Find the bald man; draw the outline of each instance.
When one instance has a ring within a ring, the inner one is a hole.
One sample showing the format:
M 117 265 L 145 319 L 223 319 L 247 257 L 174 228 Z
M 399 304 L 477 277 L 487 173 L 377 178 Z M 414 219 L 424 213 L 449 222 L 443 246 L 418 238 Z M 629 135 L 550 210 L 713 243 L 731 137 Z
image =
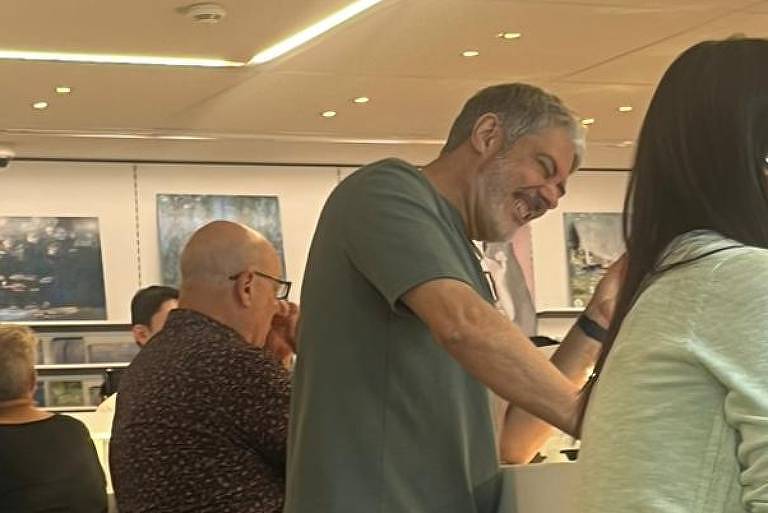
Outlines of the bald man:
M 283 503 L 286 442 L 290 383 L 286 370 L 263 350 L 266 343 L 293 345 L 298 309 L 286 300 L 291 284 L 280 278 L 281 266 L 276 250 L 258 233 L 234 222 L 217 221 L 200 228 L 190 239 L 181 256 L 182 281 L 178 308 L 170 313 L 164 328 L 136 357 L 121 380 L 110 451 L 110 465 L 119 511 L 125 513 L 193 511 L 197 513 L 280 513 Z

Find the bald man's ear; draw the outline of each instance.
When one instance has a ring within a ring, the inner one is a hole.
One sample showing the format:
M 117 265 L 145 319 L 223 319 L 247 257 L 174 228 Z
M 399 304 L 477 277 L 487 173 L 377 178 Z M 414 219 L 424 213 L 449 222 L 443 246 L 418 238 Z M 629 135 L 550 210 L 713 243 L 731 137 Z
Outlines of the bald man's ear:
M 255 275 L 251 272 L 245 272 L 238 276 L 234 291 L 236 298 L 235 298 L 238 304 L 244 307 L 249 307 L 252 303 L 252 290 L 254 283 Z
M 479 155 L 486 157 L 494 157 L 504 148 L 504 132 L 500 118 L 495 113 L 486 113 L 476 120 L 470 139 L 471 146 Z

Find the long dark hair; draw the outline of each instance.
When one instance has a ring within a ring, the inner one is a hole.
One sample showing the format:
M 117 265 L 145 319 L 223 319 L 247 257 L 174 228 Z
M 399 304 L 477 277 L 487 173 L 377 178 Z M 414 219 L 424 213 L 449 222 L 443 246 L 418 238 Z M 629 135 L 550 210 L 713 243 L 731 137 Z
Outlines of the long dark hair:
M 643 280 L 656 266 L 665 249 L 675 237 L 695 229 L 708 229 L 747 245 L 768 248 L 768 186 L 765 173 L 768 150 L 768 39 L 730 39 L 723 41 L 703 42 L 690 48 L 677 58 L 664 75 L 653 97 L 642 127 L 624 206 L 623 228 L 627 251 L 627 264 L 625 280 L 618 298 L 607 341 L 585 392 L 589 393 L 603 366 L 623 321 L 631 308 Z

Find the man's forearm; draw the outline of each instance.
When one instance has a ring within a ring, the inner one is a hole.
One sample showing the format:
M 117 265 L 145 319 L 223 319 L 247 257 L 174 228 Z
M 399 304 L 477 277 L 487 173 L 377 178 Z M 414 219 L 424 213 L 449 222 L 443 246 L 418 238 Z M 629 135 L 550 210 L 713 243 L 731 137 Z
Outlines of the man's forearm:
M 579 388 L 563 376 L 529 341 L 520 331 L 504 317 L 493 311 L 499 318 L 471 324 L 484 327 L 466 331 L 441 341 L 446 350 L 456 358 L 462 366 L 501 397 L 570 433 L 575 432 L 577 421 Z
M 525 463 L 529 462 L 551 434 L 553 430 L 550 425 L 520 408 L 510 405 L 507 410 L 500 438 L 500 456 L 503 461 L 510 463 Z M 586 383 L 588 376 L 600 353 L 601 345 L 596 341 L 588 337 L 578 326 L 574 325 L 553 356 L 551 362 L 575 385 L 580 388 Z
M 428 282 L 408 292 L 403 300 L 429 328 L 436 340 L 471 374 L 501 397 L 571 434 L 576 434 L 580 399 L 578 386 L 574 385 L 537 350 L 519 328 L 498 312 L 465 283 L 448 279 Z

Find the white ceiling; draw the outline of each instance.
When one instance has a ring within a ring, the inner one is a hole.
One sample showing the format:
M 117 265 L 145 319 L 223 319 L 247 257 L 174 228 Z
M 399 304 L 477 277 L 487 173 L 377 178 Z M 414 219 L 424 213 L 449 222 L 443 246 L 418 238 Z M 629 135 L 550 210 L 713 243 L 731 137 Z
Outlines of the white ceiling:
M 597 119 L 590 131 L 589 167 L 627 166 L 631 160 L 631 145 L 655 84 L 674 57 L 696 41 L 733 35 L 768 36 L 768 0 L 384 0 L 381 4 L 295 52 L 263 66 L 217 69 L 0 61 L 0 146 L 10 146 L 23 157 L 104 158 L 155 160 L 358 163 L 392 154 L 423 163 L 435 155 L 462 103 L 479 88 L 498 82 L 527 81 L 554 91 L 583 116 Z M 346 5 L 349 0 L 220 0 L 228 14 L 218 25 L 196 25 L 177 11 L 192 2 L 161 0 L 106 1 L 102 0 L 4 0 L 0 49 L 144 55 L 166 55 L 248 61 L 252 55 Z M 494 36 L 501 31 L 522 32 L 522 38 L 506 42 Z M 57 96 L 52 89 L 60 83 L 72 87 L 72 95 Z M 51 106 L 42 112 L 30 108 L 36 100 L 47 100 Z M 349 100 L 360 95 L 372 97 L 369 104 L 355 105 Z M 169 140 L 162 137 L 193 135 L 207 140 Z M 339 116 L 325 120 L 318 113 L 332 108 Z M 481 53 L 470 60 L 459 55 L 468 48 Z M 618 113 L 619 105 L 633 105 L 632 113 Z M 145 139 L 125 139 L 133 133 Z

